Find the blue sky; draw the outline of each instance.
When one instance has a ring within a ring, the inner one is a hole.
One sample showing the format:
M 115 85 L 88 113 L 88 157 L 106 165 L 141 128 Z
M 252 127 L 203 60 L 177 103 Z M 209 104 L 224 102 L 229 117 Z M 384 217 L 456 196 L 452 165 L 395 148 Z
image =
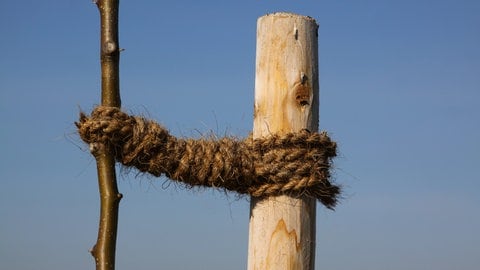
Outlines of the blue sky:
M 314 17 L 319 24 L 320 88 L 320 126 L 338 142 L 340 154 L 335 163 L 334 179 L 345 187 L 344 199 L 334 212 L 318 206 L 316 269 L 361 269 L 370 270 L 401 269 L 474 270 L 480 263 L 480 49 L 480 2 L 463 0 L 373 0 L 369 1 L 349 0 L 285 1 L 281 0 L 210 1 L 123 1 L 120 10 L 120 46 L 125 49 L 121 57 L 121 94 L 125 110 L 155 118 L 178 136 L 195 136 L 210 132 L 240 136 L 246 136 L 252 128 L 256 19 L 262 15 L 277 11 L 286 11 Z M 88 0 L 0 1 L 0 113 L 3 117 L 0 138 L 2 153 L 0 167 L 0 269 L 94 269 L 93 260 L 88 252 L 96 239 L 99 203 L 94 160 L 76 134 L 74 124 L 80 108 L 87 111 L 99 103 L 100 89 L 98 46 L 99 19 L 95 6 Z M 186 190 L 167 181 L 119 170 L 119 188 L 125 196 L 121 203 L 116 269 L 246 269 L 249 207 L 248 199 L 209 190 Z

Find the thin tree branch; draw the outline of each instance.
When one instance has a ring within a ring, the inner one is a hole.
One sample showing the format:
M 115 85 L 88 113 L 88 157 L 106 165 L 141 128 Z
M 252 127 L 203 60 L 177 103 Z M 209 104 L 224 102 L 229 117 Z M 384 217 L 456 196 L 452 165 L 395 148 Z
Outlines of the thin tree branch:
M 115 270 L 115 256 L 119 203 L 122 196 L 118 191 L 115 170 L 115 162 L 113 153 L 108 145 L 98 144 L 91 144 L 90 149 L 96 160 L 97 164 L 97 169 L 101 207 L 100 212 L 100 220 L 97 241 L 91 251 L 91 253 L 95 259 L 97 270 Z M 101 102 L 103 106 L 121 107 L 119 84 L 119 53 L 118 30 L 118 16 L 119 0 L 94 0 L 100 13 L 101 25 L 101 42 L 100 47 L 102 83 Z

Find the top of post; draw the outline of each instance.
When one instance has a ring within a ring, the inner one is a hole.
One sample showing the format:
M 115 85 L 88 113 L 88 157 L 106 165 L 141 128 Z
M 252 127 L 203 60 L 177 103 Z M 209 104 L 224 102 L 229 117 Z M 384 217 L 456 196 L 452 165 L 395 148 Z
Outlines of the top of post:
M 258 18 L 258 21 L 268 18 L 289 18 L 302 19 L 308 21 L 310 21 L 314 23 L 318 26 L 318 24 L 315 19 L 309 16 L 301 15 L 289 12 L 273 12 L 275 13 L 270 13 L 262 16 Z

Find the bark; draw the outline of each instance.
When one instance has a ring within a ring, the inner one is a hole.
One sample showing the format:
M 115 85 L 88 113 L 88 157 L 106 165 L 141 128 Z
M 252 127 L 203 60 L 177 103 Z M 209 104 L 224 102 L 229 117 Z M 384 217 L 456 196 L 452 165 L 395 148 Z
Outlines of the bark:
M 119 202 L 123 195 L 118 192 L 116 177 L 114 156 L 111 149 L 107 145 L 96 143 L 91 143 L 90 149 L 96 160 L 100 198 L 100 217 L 98 235 L 96 244 L 92 248 L 91 253 L 95 260 L 97 270 L 111 270 L 115 269 L 115 255 L 117 232 Z M 121 104 L 119 86 L 119 56 L 120 52 L 118 38 L 118 18 L 119 0 L 94 0 L 100 13 L 101 39 L 100 49 L 101 67 L 102 86 L 101 91 L 101 104 L 104 106 L 116 107 L 120 108 Z

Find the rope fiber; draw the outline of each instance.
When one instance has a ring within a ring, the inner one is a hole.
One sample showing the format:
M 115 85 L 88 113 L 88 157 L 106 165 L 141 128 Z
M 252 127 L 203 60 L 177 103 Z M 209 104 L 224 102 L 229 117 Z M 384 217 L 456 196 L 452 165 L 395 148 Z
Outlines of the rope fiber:
M 220 188 L 256 197 L 282 195 L 299 196 L 304 195 L 315 198 L 328 208 L 334 209 L 340 194 L 340 187 L 330 182 L 330 169 L 332 160 L 336 155 L 336 143 L 331 140 L 325 132 L 314 133 L 304 130 L 299 132 L 254 139 L 250 136 L 243 140 L 227 137 L 216 139 L 184 139 L 173 136 L 163 127 L 154 121 L 141 117 L 129 115 L 114 107 L 99 106 L 88 116 L 81 112 L 79 121 L 75 123 L 82 140 L 91 145 L 95 143 L 107 145 L 113 149 L 117 161 L 128 167 L 134 167 L 143 172 L 147 172 L 157 177 L 162 175 L 190 186 L 202 186 Z

